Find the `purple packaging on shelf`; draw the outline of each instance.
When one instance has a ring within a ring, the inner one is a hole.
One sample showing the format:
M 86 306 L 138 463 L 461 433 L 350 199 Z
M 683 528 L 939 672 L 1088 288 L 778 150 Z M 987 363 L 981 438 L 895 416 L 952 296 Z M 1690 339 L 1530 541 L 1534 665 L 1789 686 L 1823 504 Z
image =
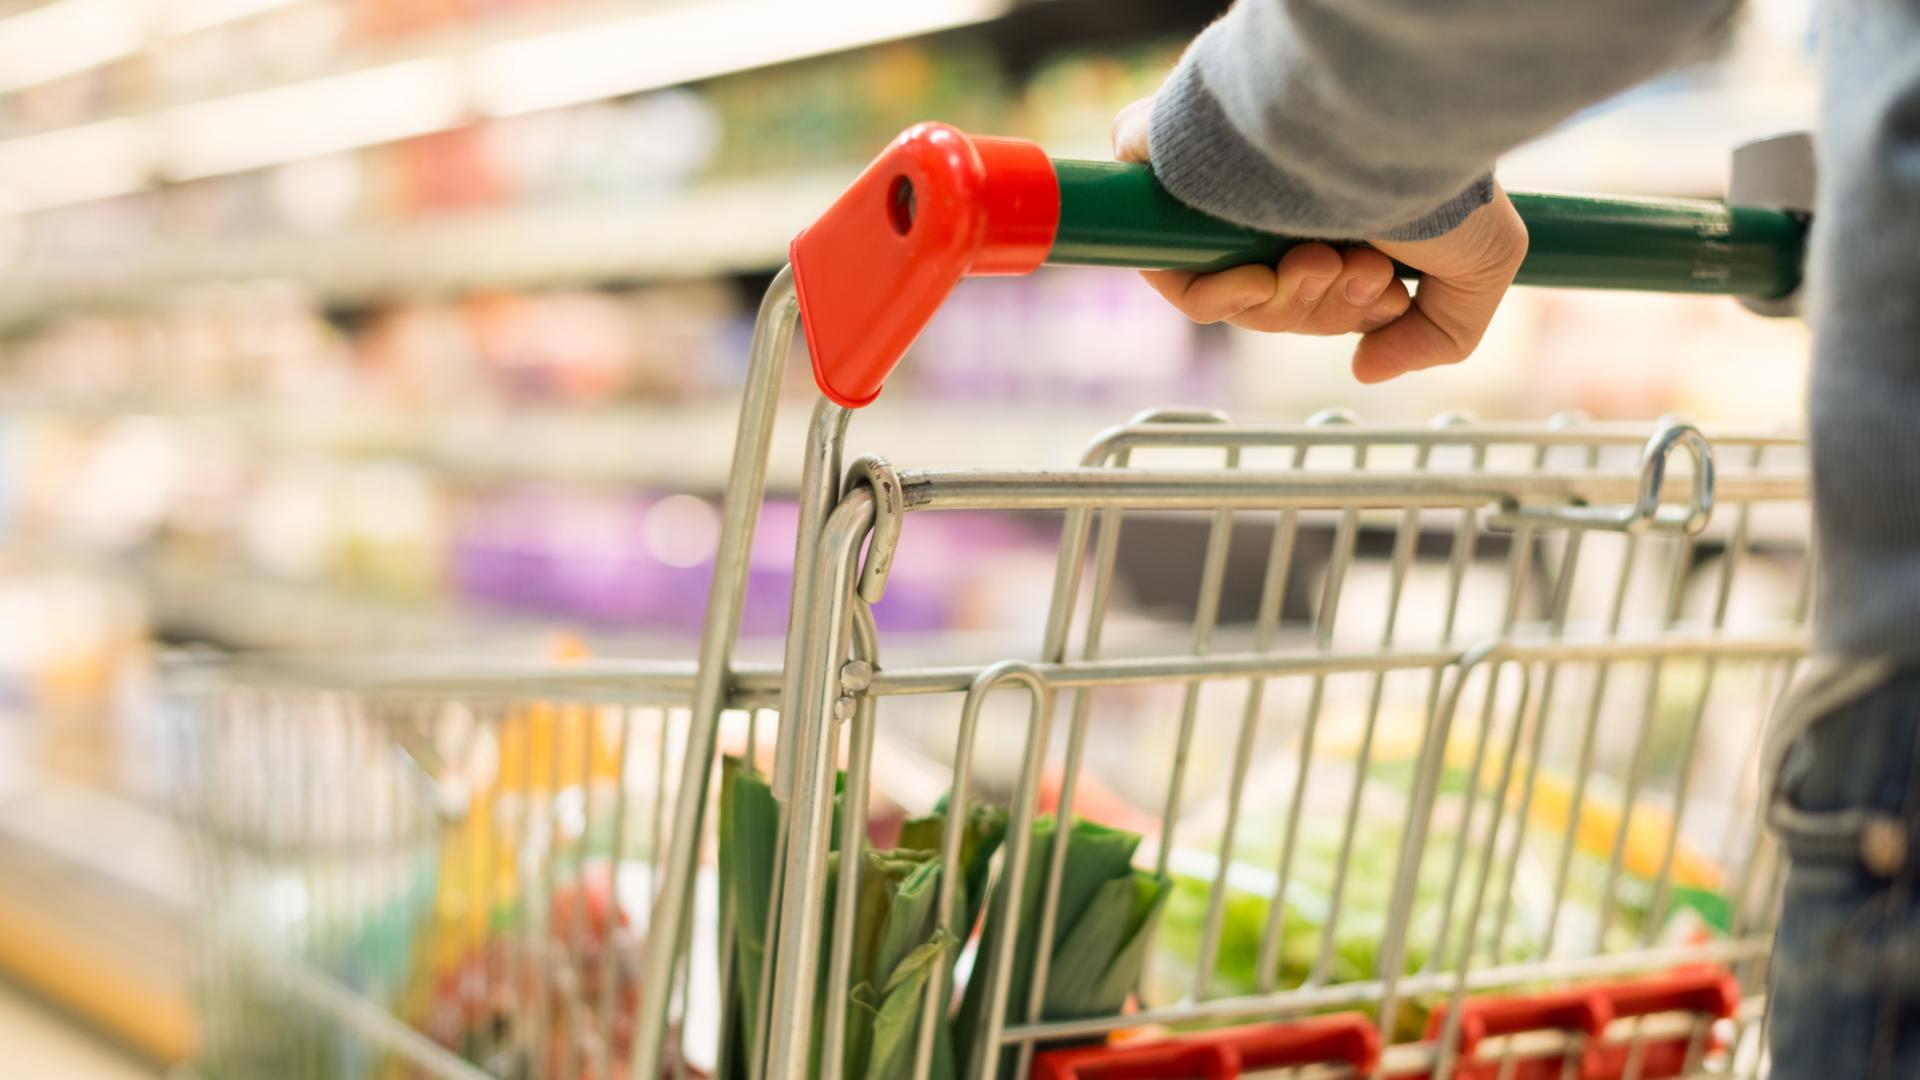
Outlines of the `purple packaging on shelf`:
M 657 535 L 650 540 L 646 521 L 662 500 L 649 496 L 582 495 L 541 489 L 523 489 L 494 496 L 474 506 L 463 516 L 454 542 L 453 579 L 463 596 L 484 605 L 579 620 L 597 625 L 697 633 L 704 621 L 713 565 L 711 555 L 694 565 L 671 565 L 660 557 Z M 880 628 L 894 633 L 932 633 L 980 622 L 981 585 L 994 573 L 998 554 L 1032 550 L 1045 539 L 1019 523 L 985 515 L 933 515 L 908 523 L 884 599 L 874 610 Z M 779 500 L 764 507 L 750 557 L 740 634 L 752 638 L 778 637 L 786 632 L 797 509 L 794 502 Z
M 1124 400 L 1184 398 L 1213 385 L 1203 370 L 1209 366 L 1197 329 L 1132 276 L 1065 268 L 1052 268 L 1021 279 L 970 279 L 957 288 L 916 344 L 913 363 L 902 370 L 929 396 L 1087 404 Z
M 538 488 L 517 490 L 488 498 L 464 516 L 454 542 L 454 580 L 464 596 L 490 606 L 575 617 L 595 622 L 647 624 L 657 620 L 658 562 L 646 556 L 640 542 L 646 501 L 629 497 L 584 496 Z

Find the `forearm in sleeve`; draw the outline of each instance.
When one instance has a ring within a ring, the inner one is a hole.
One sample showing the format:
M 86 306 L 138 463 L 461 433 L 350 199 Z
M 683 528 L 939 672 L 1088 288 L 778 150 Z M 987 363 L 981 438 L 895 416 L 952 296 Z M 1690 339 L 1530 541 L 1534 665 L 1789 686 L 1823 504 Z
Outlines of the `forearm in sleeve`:
M 1197 39 L 1155 99 L 1149 149 L 1156 175 L 1181 200 L 1224 219 L 1271 231 L 1318 237 L 1416 239 L 1442 234 L 1491 197 L 1490 166 L 1499 155 L 1556 126 L 1581 109 L 1700 52 L 1725 23 L 1737 0 L 1242 0 Z

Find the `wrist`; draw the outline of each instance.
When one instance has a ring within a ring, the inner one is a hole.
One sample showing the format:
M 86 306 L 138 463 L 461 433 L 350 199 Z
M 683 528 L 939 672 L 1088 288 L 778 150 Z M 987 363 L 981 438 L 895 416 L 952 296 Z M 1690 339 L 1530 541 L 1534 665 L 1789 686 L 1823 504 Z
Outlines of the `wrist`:
M 1375 238 L 1393 241 L 1413 241 L 1431 239 L 1444 235 L 1463 224 L 1476 211 L 1494 201 L 1496 187 L 1490 171 L 1476 179 L 1461 192 L 1434 209 L 1406 223 L 1386 231 Z

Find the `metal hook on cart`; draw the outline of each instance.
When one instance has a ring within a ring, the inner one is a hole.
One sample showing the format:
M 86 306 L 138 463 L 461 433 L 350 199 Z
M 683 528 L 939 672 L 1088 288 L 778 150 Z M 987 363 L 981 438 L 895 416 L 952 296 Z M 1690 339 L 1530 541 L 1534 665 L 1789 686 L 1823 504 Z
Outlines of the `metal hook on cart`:
M 1352 425 L 1360 422 L 1359 415 L 1350 409 L 1339 407 L 1330 407 L 1315 412 L 1305 422 L 1307 426 L 1314 427 L 1336 425 Z
M 1135 414 L 1124 423 L 1107 428 L 1095 436 L 1082 455 L 1081 464 L 1088 467 L 1123 466 L 1129 463 L 1132 449 L 1142 440 L 1140 428 L 1152 425 L 1223 425 L 1231 422 L 1230 416 L 1223 411 L 1214 409 L 1175 407 L 1145 409 Z
M 1509 504 L 1488 522 L 1497 527 L 1526 522 L 1632 532 L 1655 530 L 1697 535 L 1707 525 L 1713 509 L 1715 476 L 1711 445 L 1701 431 L 1688 421 L 1668 416 L 1645 444 L 1640 459 L 1640 474 L 1633 503 L 1623 506 L 1587 506 L 1522 507 Z M 1670 508 L 1661 506 L 1668 463 L 1676 449 L 1685 449 L 1692 461 L 1692 488 L 1687 506 Z
M 1342 407 L 1328 407 L 1315 412 L 1306 419 L 1305 426 L 1312 428 L 1338 426 L 1352 426 L 1360 423 L 1360 417 L 1355 411 Z M 1292 464 L 1295 469 L 1304 468 L 1310 448 L 1309 443 L 1303 442 L 1295 447 Z M 1365 467 L 1367 448 L 1364 444 L 1353 447 L 1352 466 L 1357 469 Z
M 857 594 L 868 604 L 878 603 L 882 599 L 891 565 L 898 547 L 903 521 L 903 510 L 900 484 L 894 469 L 885 458 L 877 455 L 864 455 L 849 465 L 843 495 L 865 484 L 873 492 L 875 518 L 870 541 L 857 583 Z
M 1701 431 L 1690 422 L 1672 416 L 1661 419 L 1662 426 L 1648 442 L 1641 456 L 1641 479 L 1631 519 L 1660 527 L 1676 528 L 1690 535 L 1700 533 L 1711 517 L 1714 495 L 1714 465 L 1711 446 Z M 1693 483 L 1689 504 L 1683 509 L 1663 510 L 1659 503 L 1668 460 L 1676 447 L 1685 447 L 1692 461 Z
M 1143 410 L 1130 417 L 1124 426 L 1128 427 L 1144 424 L 1169 423 L 1205 424 L 1225 424 L 1231 422 L 1231 416 L 1222 410 L 1207 408 L 1159 407 Z

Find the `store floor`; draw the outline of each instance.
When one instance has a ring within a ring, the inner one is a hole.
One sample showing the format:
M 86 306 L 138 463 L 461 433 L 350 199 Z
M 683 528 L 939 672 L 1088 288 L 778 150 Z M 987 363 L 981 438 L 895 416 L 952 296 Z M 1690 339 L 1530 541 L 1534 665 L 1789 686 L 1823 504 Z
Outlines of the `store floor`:
M 65 1015 L 39 1002 L 18 986 L 0 980 L 0 1047 L 5 1047 L 7 1076 L 57 1078 L 64 1080 L 156 1080 L 163 1073 L 128 1056 Z

